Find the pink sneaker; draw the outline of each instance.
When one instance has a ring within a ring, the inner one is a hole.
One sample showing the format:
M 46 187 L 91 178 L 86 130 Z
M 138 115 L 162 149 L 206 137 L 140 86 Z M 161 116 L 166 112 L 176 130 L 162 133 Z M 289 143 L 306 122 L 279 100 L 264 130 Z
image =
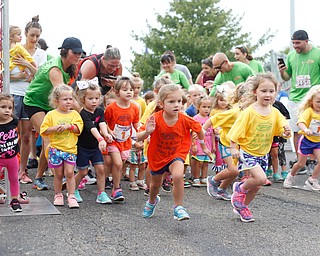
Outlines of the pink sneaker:
M 54 198 L 54 203 L 52 203 L 56 206 L 63 206 L 64 204 L 64 199 L 62 193 L 59 193 L 55 195 Z
M 80 183 L 78 187 L 78 190 L 85 190 L 86 188 L 87 179 L 85 178 L 83 178 Z
M 29 177 L 28 172 L 26 169 L 24 172 L 20 172 L 19 177 L 20 183 L 27 184 L 32 183 L 32 179 Z
M 68 205 L 70 209 L 77 208 L 79 208 L 79 205 L 75 196 L 73 195 L 69 195 L 68 200 Z
M 27 192 L 24 191 L 20 193 L 20 197 L 18 199 L 21 205 L 22 204 L 28 204 L 30 201 L 29 197 L 27 196 Z

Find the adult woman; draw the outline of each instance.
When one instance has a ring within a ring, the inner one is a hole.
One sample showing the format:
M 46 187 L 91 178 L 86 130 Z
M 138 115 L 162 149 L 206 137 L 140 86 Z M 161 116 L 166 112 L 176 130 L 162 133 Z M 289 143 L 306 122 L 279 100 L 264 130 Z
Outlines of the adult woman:
M 26 66 L 28 70 L 22 71 L 16 66 L 10 73 L 10 94 L 14 97 L 15 109 L 15 114 L 19 121 L 18 127 L 20 136 L 20 169 L 19 178 L 21 183 L 32 183 L 32 181 L 28 175 L 27 170 L 27 163 L 30 152 L 30 148 L 32 148 L 31 136 L 32 132 L 32 125 L 24 110 L 23 101 L 26 91 L 31 81 L 37 70 L 37 69 L 23 58 L 19 57 L 14 60 L 15 63 Z M 42 28 L 39 22 L 39 16 L 34 16 L 32 21 L 28 22 L 25 28 L 26 43 L 23 45 L 33 58 L 37 66 L 38 67 L 45 63 L 47 59 L 46 53 L 42 50 L 36 47 L 37 43 L 42 32 Z M 33 162 L 37 163 L 35 150 L 32 153 Z
M 198 76 L 197 77 L 195 83 L 198 84 L 202 85 L 207 91 L 207 93 L 209 93 L 209 89 L 213 86 L 213 82 L 218 72 L 218 71 L 213 68 L 213 65 L 212 60 L 213 56 L 209 56 L 208 58 L 202 60 L 201 62 L 202 66 L 202 70 Z
M 79 71 L 80 79 L 83 80 L 93 79 L 94 77 L 98 77 L 100 86 L 102 87 L 102 95 L 106 94 L 114 85 L 116 81 L 116 76 L 122 76 L 122 66 L 120 61 L 121 57 L 119 49 L 111 46 L 106 49 L 104 54 L 88 56 L 81 61 Z
M 59 49 L 61 49 L 59 56 L 50 60 L 40 67 L 36 75 L 27 90 L 24 100 L 25 111 L 30 119 L 36 130 L 39 134 L 42 122 L 46 113 L 52 109 L 49 103 L 48 97 L 52 89 L 57 86 L 63 84 L 69 84 L 71 78 L 74 78 L 79 61 L 83 52 L 81 41 L 78 38 L 70 37 L 65 39 L 62 45 Z M 44 172 L 47 166 L 47 161 L 44 152 L 49 143 L 48 138 L 44 137 L 42 143 L 42 149 L 40 156 L 38 169 L 33 186 L 39 190 L 45 190 L 49 188 L 44 182 L 42 178 Z
M 238 61 L 245 63 L 251 67 L 255 74 L 260 73 L 264 73 L 264 69 L 261 63 L 253 59 L 253 58 L 247 47 L 243 46 L 236 46 L 234 52 L 234 58 Z
M 172 52 L 168 53 L 164 53 L 161 57 L 160 61 L 162 69 L 162 71 L 156 76 L 156 80 L 162 77 L 163 75 L 168 74 L 170 75 L 170 79 L 174 82 L 172 83 L 179 84 L 183 88 L 187 90 L 189 88 L 190 84 L 185 74 L 181 71 L 177 69 L 175 69 L 176 62 L 175 57 Z

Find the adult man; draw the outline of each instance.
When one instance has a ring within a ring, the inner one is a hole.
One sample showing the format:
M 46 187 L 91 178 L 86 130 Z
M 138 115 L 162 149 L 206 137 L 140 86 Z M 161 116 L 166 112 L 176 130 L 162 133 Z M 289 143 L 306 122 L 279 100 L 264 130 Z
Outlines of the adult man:
M 232 81 L 235 85 L 237 85 L 242 82 L 246 81 L 248 77 L 254 75 L 254 71 L 246 64 L 241 62 L 230 62 L 227 56 L 223 53 L 217 53 L 213 56 L 212 63 L 213 61 L 213 66 L 215 70 L 219 71 L 219 72 L 216 77 L 213 84 L 213 87 L 210 93 L 210 96 L 214 96 L 216 89 L 217 86 L 222 84 L 228 81 Z
M 288 106 L 291 118 L 289 124 L 294 134 L 294 145 L 297 153 L 297 148 L 299 136 L 298 134 L 299 128 L 297 125 L 298 117 L 298 107 L 304 97 L 312 86 L 315 85 L 320 84 L 320 49 L 310 44 L 307 32 L 303 30 L 298 30 L 293 33 L 291 38 L 294 50 L 290 51 L 287 57 L 285 65 L 278 63 L 280 74 L 283 80 L 287 81 L 291 79 L 291 85 Z

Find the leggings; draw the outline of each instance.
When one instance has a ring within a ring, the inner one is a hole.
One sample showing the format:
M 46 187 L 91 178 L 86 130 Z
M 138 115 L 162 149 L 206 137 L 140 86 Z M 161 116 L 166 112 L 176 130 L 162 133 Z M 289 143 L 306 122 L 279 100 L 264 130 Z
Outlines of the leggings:
M 19 173 L 19 163 L 18 158 L 19 157 L 15 156 L 14 157 L 6 159 L 0 158 L 0 168 L 1 170 L 4 166 L 7 170 L 8 178 L 10 186 L 10 192 L 12 197 L 16 197 L 18 196 L 20 191 L 19 184 L 18 171 Z

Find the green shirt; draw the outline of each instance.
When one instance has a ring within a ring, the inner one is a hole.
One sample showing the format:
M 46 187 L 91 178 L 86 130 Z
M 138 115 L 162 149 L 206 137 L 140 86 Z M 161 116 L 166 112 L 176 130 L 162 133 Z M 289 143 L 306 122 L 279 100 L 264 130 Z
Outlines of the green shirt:
M 247 64 L 240 62 L 234 62 L 234 66 L 233 67 L 230 71 L 223 73 L 219 72 L 216 77 L 214 81 L 214 85 L 210 93 L 210 96 L 214 96 L 216 89 L 217 85 L 220 85 L 228 81 L 231 81 L 236 85 L 246 81 L 248 77 L 254 75 L 254 71 Z
M 70 75 L 63 70 L 61 57 L 59 56 L 48 61 L 41 66 L 40 67 L 34 78 L 30 84 L 26 92 L 24 99 L 24 105 L 38 107 L 44 110 L 48 111 L 53 110 L 49 103 L 49 99 L 48 98 L 53 88 L 52 84 L 49 77 L 49 72 L 52 68 L 56 67 L 60 69 L 62 73 L 64 84 L 68 84 L 70 80 Z
M 183 86 L 183 88 L 188 89 L 190 85 L 188 80 L 185 74 L 182 72 L 176 69 L 175 69 L 173 73 L 168 73 L 170 76 L 171 80 L 176 84 Z M 167 72 L 163 70 L 157 75 L 156 79 L 158 79 L 163 75 L 167 74 L 167 73 Z
M 306 95 L 310 88 L 296 88 L 296 77 L 299 75 L 310 75 L 310 81 L 311 87 L 314 85 L 320 84 L 320 49 L 316 47 L 312 46 L 311 50 L 306 53 L 302 53 L 298 54 L 294 49 L 288 54 L 286 62 L 287 70 L 285 70 L 287 74 L 291 76 L 291 86 L 289 98 L 292 101 L 297 102 L 301 102 L 304 96 Z
M 261 63 L 260 62 L 255 60 L 251 60 L 249 64 L 250 68 L 251 67 L 255 74 L 259 73 L 263 73 L 265 72 L 263 67 Z

